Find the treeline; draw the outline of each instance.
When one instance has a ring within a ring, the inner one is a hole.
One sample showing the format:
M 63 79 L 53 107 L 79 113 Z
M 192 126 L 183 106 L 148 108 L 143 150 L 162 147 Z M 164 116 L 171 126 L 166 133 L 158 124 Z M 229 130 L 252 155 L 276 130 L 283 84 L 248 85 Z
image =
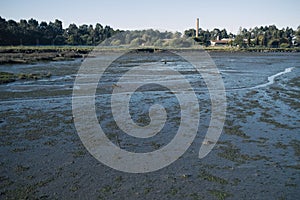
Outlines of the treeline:
M 133 47 L 142 46 L 146 46 L 167 47 L 189 47 L 193 45 L 195 43 L 193 38 L 189 38 L 184 36 L 179 32 L 174 32 L 176 33 L 166 31 L 162 32 L 161 32 L 157 30 L 150 29 L 146 30 L 141 30 L 125 31 L 121 31 L 120 33 L 113 36 L 107 40 L 103 43 L 104 45 L 113 46 L 129 46 Z
M 18 22 L 11 20 L 6 21 L 4 18 L 0 17 L 0 45 L 66 45 L 97 45 L 117 32 L 119 30 L 115 30 L 108 26 L 103 27 L 101 24 L 97 23 L 94 28 L 92 25 L 82 25 L 78 27 L 76 24 L 70 24 L 68 28 L 63 29 L 61 21 L 56 19 L 54 22 L 50 22 L 48 23 L 43 21 L 39 23 L 38 21 L 34 19 L 26 20 L 22 19 Z
M 209 46 L 212 40 L 218 40 L 225 39 L 229 40 L 228 45 L 244 47 L 261 47 L 280 48 L 278 47 L 284 48 L 295 47 L 300 45 L 300 26 L 298 26 L 297 30 L 292 30 L 294 29 L 288 27 L 279 29 L 274 25 L 264 26 L 252 28 L 248 30 L 244 28 L 240 28 L 237 35 L 231 33 L 227 33 L 226 29 L 221 30 L 216 28 L 211 31 L 207 30 L 199 29 L 199 37 L 194 39 L 198 42 L 206 46 Z M 196 33 L 196 29 L 189 29 L 184 32 L 185 37 L 195 37 Z
M 286 48 L 295 46 L 299 46 L 300 42 L 300 26 L 298 26 L 297 30 L 293 30 L 293 29 L 288 27 L 280 29 L 279 29 L 274 25 L 270 25 L 272 26 L 265 26 L 257 27 L 248 30 L 244 28 L 244 29 L 240 28 L 239 33 L 235 38 L 234 42 L 238 45 L 243 46 L 248 46 L 253 47 L 257 46 L 275 48 Z
M 226 39 L 226 45 L 244 47 L 259 47 L 280 48 L 298 47 L 300 44 L 300 25 L 295 31 L 290 27 L 279 29 L 274 25 L 257 27 L 248 30 L 241 27 L 237 35 L 227 32 L 225 28 L 221 30 L 216 28 L 212 30 L 207 30 L 199 29 L 199 35 L 196 39 L 196 29 L 185 30 L 183 34 L 179 32 L 163 32 L 151 29 L 138 31 L 140 30 L 129 31 L 115 30 L 108 26 L 103 27 L 99 22 L 95 26 L 86 24 L 78 26 L 75 24 L 70 24 L 67 28 L 63 29 L 61 21 L 56 19 L 54 22 L 39 22 L 35 19 L 25 20 L 23 19 L 18 22 L 11 20 L 6 21 L 0 16 L 0 45 L 88 45 L 97 45 L 105 41 L 106 45 L 118 46 L 122 45 L 137 46 L 160 46 L 189 47 L 195 44 L 200 44 L 208 47 L 212 41 Z
M 184 33 L 185 36 L 194 38 L 198 42 L 203 45 L 208 46 L 210 45 L 212 40 L 231 39 L 233 40 L 236 36 L 235 34 L 231 33 L 227 33 L 227 30 L 225 29 L 219 30 L 221 29 L 216 28 L 210 31 L 208 30 L 204 30 L 200 28 L 198 32 L 199 33 L 198 38 L 196 38 L 195 37 L 196 35 L 196 30 L 194 29 L 185 30 Z

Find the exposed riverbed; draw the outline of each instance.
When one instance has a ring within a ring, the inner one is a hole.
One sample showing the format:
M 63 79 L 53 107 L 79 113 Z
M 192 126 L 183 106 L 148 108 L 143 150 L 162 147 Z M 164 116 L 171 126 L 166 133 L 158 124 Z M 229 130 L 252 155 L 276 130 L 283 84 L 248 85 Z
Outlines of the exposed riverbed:
M 17 74 L 24 73 L 36 73 L 40 74 L 51 73 L 51 77 L 37 80 L 22 80 L 0 85 L 0 194 L 2 199 L 27 198 L 64 199 L 68 198 L 85 199 L 225 199 L 297 199 L 300 194 L 300 133 L 300 53 L 277 53 L 211 52 L 210 54 L 222 76 L 226 90 L 227 100 L 227 115 L 224 129 L 218 142 L 210 154 L 203 159 L 198 159 L 198 153 L 209 124 L 211 104 L 205 83 L 194 76 L 193 69 L 180 59 L 167 56 L 167 65 L 181 71 L 193 85 L 199 100 L 201 118 L 197 135 L 191 146 L 182 157 L 167 167 L 155 172 L 143 174 L 131 174 L 117 171 L 104 165 L 91 156 L 81 142 L 74 126 L 72 111 L 72 96 L 74 81 L 83 59 L 76 59 L 72 61 L 40 62 L 33 64 L 14 64 L 0 65 L 0 71 Z M 149 118 L 144 114 L 148 105 L 156 101 L 162 102 L 170 113 L 170 120 L 161 134 L 141 142 L 137 139 L 128 138 L 118 132 L 109 114 L 102 111 L 108 108 L 102 103 L 109 101 L 107 93 L 111 89 L 97 90 L 96 97 L 97 117 L 113 142 L 128 151 L 145 152 L 156 150 L 167 144 L 173 136 L 169 134 L 175 131 L 178 124 L 177 102 L 169 91 L 153 87 L 150 91 L 143 94 L 137 93 L 132 99 L 133 108 L 131 112 L 135 123 L 148 124 Z M 164 66 L 160 53 L 156 55 L 144 53 L 141 60 L 135 60 L 129 57 L 117 63 L 121 70 L 143 63 Z M 176 77 L 166 77 L 165 81 L 177 81 Z M 118 85 L 108 81 L 108 88 Z

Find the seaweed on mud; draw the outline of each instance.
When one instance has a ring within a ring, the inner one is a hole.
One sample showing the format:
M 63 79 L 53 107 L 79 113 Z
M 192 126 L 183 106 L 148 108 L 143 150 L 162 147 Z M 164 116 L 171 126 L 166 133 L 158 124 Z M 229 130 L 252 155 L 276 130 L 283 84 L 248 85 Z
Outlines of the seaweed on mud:
M 138 123 L 136 124 L 140 126 L 145 126 L 149 124 L 150 122 L 150 118 L 143 114 L 144 115 L 139 115 L 137 120 L 134 122 Z
M 69 188 L 69 189 L 71 192 L 75 192 L 79 190 L 80 188 L 79 184 L 77 183 L 73 183 Z
M 19 173 L 29 170 L 29 167 L 21 165 L 18 165 L 16 166 L 14 171 L 18 173 Z
M 169 195 L 175 196 L 178 192 L 178 188 L 176 188 L 173 186 L 165 193 L 167 194 L 171 194 Z
M 2 189 L 6 188 L 14 183 L 8 176 L 0 176 L 0 189 Z
M 162 145 L 154 141 L 153 142 L 152 140 L 151 145 L 154 149 L 155 150 L 159 149 Z
M 200 178 L 204 180 L 211 181 L 209 182 L 214 182 L 224 185 L 228 184 L 228 181 L 222 178 L 211 174 L 204 170 L 201 170 L 198 176 Z
M 272 96 L 274 100 L 280 100 L 284 102 L 290 106 L 292 108 L 297 110 L 300 109 L 299 98 L 300 100 L 299 86 L 300 88 L 300 77 L 296 77 L 285 83 L 288 87 L 289 85 L 289 89 L 283 88 L 279 86 L 273 86 L 271 87 L 273 91 L 275 91 Z
M 54 140 L 49 140 L 43 143 L 44 145 L 51 146 L 55 146 L 57 144 L 57 140 L 52 139 Z
M 236 186 L 241 182 L 241 180 L 237 178 L 234 178 L 231 184 L 231 185 Z
M 257 143 L 259 147 L 260 146 L 266 146 L 263 144 L 265 144 L 267 140 L 268 142 L 268 138 L 263 137 L 259 137 L 256 139 L 245 139 L 241 142 L 246 143 Z
M 297 187 L 297 183 L 295 183 L 296 178 L 294 177 L 290 177 L 286 180 L 285 184 L 285 187 Z
M 218 155 L 219 156 L 228 160 L 239 163 L 243 163 L 244 162 L 242 158 L 242 156 L 240 152 L 240 149 L 239 149 L 235 146 L 231 144 L 226 146 L 222 146 L 219 148 L 223 151 L 221 152 L 219 152 Z
M 293 148 L 295 156 L 298 156 L 299 158 L 300 154 L 300 141 L 295 139 L 294 139 L 289 142 L 289 143 L 292 148 Z
M 75 158 L 84 156 L 85 154 L 86 156 L 87 151 L 86 153 L 86 149 L 80 149 L 72 153 Z
M 252 116 L 256 114 L 256 112 L 252 111 L 247 111 L 246 114 L 248 116 Z
M 148 187 L 147 186 L 144 190 L 144 194 L 147 194 L 151 192 L 152 188 Z
M 205 198 L 199 194 L 195 192 L 193 193 L 192 193 L 188 196 L 190 197 L 194 200 L 198 200 L 203 199 Z
M 12 82 L 16 81 L 16 76 L 12 73 L 4 72 L 0 72 L 0 84 L 3 84 Z
M 118 176 L 114 179 L 115 181 L 115 182 L 119 183 L 123 181 L 123 177 L 122 176 Z
M 31 185 L 17 185 L 16 188 L 12 189 L 7 189 L 1 192 L 1 196 L 5 199 L 39 199 L 43 197 L 37 197 L 36 195 L 38 188 L 46 186 L 46 185 L 55 180 L 55 177 L 53 176 L 43 180 L 41 180 Z M 9 185 L 14 182 L 8 181 L 12 183 L 6 183 Z M 31 175 L 31 179 L 33 178 Z M 21 168 L 23 168 L 22 166 Z
M 271 118 L 273 118 L 273 115 L 271 115 L 265 112 L 262 112 L 260 118 L 258 119 L 262 122 L 263 122 L 274 125 L 276 128 L 291 129 L 292 129 L 289 125 L 280 123 L 281 122 L 278 122 Z
M 111 192 L 112 188 L 110 185 L 106 185 L 102 187 L 100 191 L 100 192 L 104 193 L 108 193 Z
M 259 155 L 257 155 L 251 156 L 247 154 L 243 154 L 241 153 L 241 149 L 238 148 L 232 144 L 230 144 L 226 146 L 222 146 L 219 148 L 223 151 L 218 153 L 218 156 L 239 164 L 242 164 L 246 162 L 247 161 L 267 160 L 271 159 L 270 158 L 265 156 Z
M 285 166 L 285 167 L 293 169 L 300 170 L 300 164 L 296 164 L 294 165 L 289 165 Z
M 245 96 L 247 99 L 252 97 L 258 93 L 260 93 L 256 90 L 253 90 L 247 93 L 246 94 Z
M 285 124 L 283 124 L 272 119 L 268 118 L 261 117 L 258 119 L 262 122 L 263 122 L 274 125 L 276 128 L 291 129 L 292 129 L 289 125 Z
M 17 188 L 10 190 L 6 190 L 3 192 L 2 192 L 1 196 L 6 199 L 37 199 L 36 196 L 36 186 L 32 185 L 27 185 L 25 186 L 18 186 Z
M 283 143 L 279 141 L 280 142 L 275 143 L 274 146 L 274 147 L 278 149 L 279 148 L 283 149 L 287 149 L 288 145 L 284 144 Z
M 210 190 L 208 190 L 210 194 L 214 196 L 219 200 L 224 200 L 229 197 L 233 196 L 233 195 L 225 191 L 218 190 L 214 189 Z
M 37 140 L 41 138 L 42 136 L 41 132 L 37 130 L 26 130 L 25 133 L 25 139 L 26 139 L 30 141 Z
M 300 109 L 300 105 L 299 101 L 300 97 L 299 90 L 294 90 L 296 91 L 290 90 L 286 92 L 286 95 L 288 95 L 288 98 L 282 98 L 282 100 L 286 103 L 292 108 L 298 110 Z
M 42 74 L 35 74 L 31 73 L 27 74 L 22 73 L 20 74 L 15 74 L 7 72 L 0 72 L 0 84 L 3 84 L 13 82 L 19 80 L 35 80 L 45 78 L 49 78 L 51 77 L 51 73 L 50 72 Z
M 11 151 L 14 152 L 16 153 L 17 152 L 23 152 L 27 150 L 25 147 L 18 147 L 20 148 L 15 148 Z
M 224 132 L 229 135 L 233 135 L 241 137 L 247 139 L 251 137 L 247 135 L 241 130 L 241 126 L 239 125 L 231 125 L 233 126 L 228 127 L 230 126 L 225 126 L 224 128 Z

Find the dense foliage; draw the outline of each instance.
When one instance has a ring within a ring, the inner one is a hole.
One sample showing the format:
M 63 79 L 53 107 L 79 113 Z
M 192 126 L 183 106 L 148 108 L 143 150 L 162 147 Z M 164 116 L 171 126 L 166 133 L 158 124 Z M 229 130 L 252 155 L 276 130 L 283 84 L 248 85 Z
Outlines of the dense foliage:
M 197 39 L 198 42 L 203 44 L 207 46 L 209 45 L 211 40 L 224 39 L 231 39 L 229 45 L 234 45 L 234 46 L 238 45 L 241 47 L 257 47 L 255 46 L 264 47 L 277 48 L 279 47 L 284 48 L 296 46 L 299 46 L 300 42 L 300 26 L 298 26 L 297 30 L 292 30 L 294 29 L 288 27 L 286 28 L 278 29 L 275 25 L 274 25 L 251 28 L 248 30 L 244 28 L 240 28 L 240 29 L 237 35 L 231 33 L 227 33 L 226 29 L 220 30 L 215 28 L 213 31 L 199 29 L 199 36 Z M 189 29 L 184 32 L 184 35 L 188 37 L 194 37 L 196 33 L 196 29 Z
M 7 21 L 0 17 L 0 45 L 87 45 L 97 45 L 108 38 L 111 38 L 105 43 L 115 46 L 124 45 L 137 46 L 141 45 L 150 46 L 171 46 L 188 47 L 194 44 L 194 39 L 201 45 L 209 46 L 212 40 L 228 39 L 228 45 L 244 47 L 264 47 L 275 48 L 279 47 L 284 48 L 299 46 L 300 42 L 300 25 L 296 31 L 289 27 L 281 29 L 279 29 L 274 25 L 250 29 L 240 28 L 237 35 L 227 32 L 226 29 L 221 30 L 216 28 L 211 31 L 207 30 L 199 29 L 199 37 L 195 38 L 196 31 L 193 29 L 185 30 L 183 35 L 179 32 L 161 32 L 157 30 L 143 30 L 125 31 L 115 30 L 108 26 L 103 27 L 99 22 L 95 26 L 83 24 L 78 27 L 76 24 L 70 24 L 67 29 L 63 29 L 61 21 L 56 19 L 54 22 L 39 22 L 35 19 L 25 20 L 23 19 L 18 22 L 11 20 Z
M 56 19 L 55 22 L 39 22 L 35 19 L 25 20 L 23 19 L 18 22 L 11 20 L 6 21 L 6 20 L 0 17 L 0 45 L 96 45 L 112 35 L 116 32 L 111 27 L 107 26 L 104 27 L 100 24 L 98 22 L 94 28 L 92 25 L 82 25 L 78 27 L 76 24 L 70 24 L 68 28 L 63 29 L 62 22 Z
M 168 47 L 188 47 L 192 46 L 195 42 L 194 42 L 193 38 L 182 37 L 182 34 L 179 32 L 172 33 L 167 31 L 163 32 L 158 31 L 158 30 L 149 29 L 147 30 L 140 30 L 128 31 L 124 31 L 118 34 L 117 34 L 105 41 L 104 45 L 115 46 L 124 45 L 128 45 L 133 47 L 138 46 L 147 46 Z

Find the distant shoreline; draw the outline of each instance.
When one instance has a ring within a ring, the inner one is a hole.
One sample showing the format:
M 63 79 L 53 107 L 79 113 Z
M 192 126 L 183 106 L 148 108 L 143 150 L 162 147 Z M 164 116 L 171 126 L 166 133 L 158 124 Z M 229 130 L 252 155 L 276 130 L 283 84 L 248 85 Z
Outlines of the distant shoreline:
M 128 47 L 123 46 L 119 47 L 109 47 L 101 48 L 94 46 L 0 46 L 0 64 L 26 64 L 38 62 L 43 61 L 55 61 L 72 60 L 78 58 L 83 58 L 87 56 L 89 52 L 97 48 L 98 51 L 123 51 L 140 48 Z M 222 47 L 204 47 L 203 50 L 210 52 L 260 52 L 300 52 L 300 48 L 245 48 L 241 48 L 226 46 Z M 190 50 L 199 49 L 199 46 L 195 46 L 191 48 L 174 48 L 146 47 L 142 47 L 142 49 L 152 49 L 157 50 L 161 49 L 174 50 Z

